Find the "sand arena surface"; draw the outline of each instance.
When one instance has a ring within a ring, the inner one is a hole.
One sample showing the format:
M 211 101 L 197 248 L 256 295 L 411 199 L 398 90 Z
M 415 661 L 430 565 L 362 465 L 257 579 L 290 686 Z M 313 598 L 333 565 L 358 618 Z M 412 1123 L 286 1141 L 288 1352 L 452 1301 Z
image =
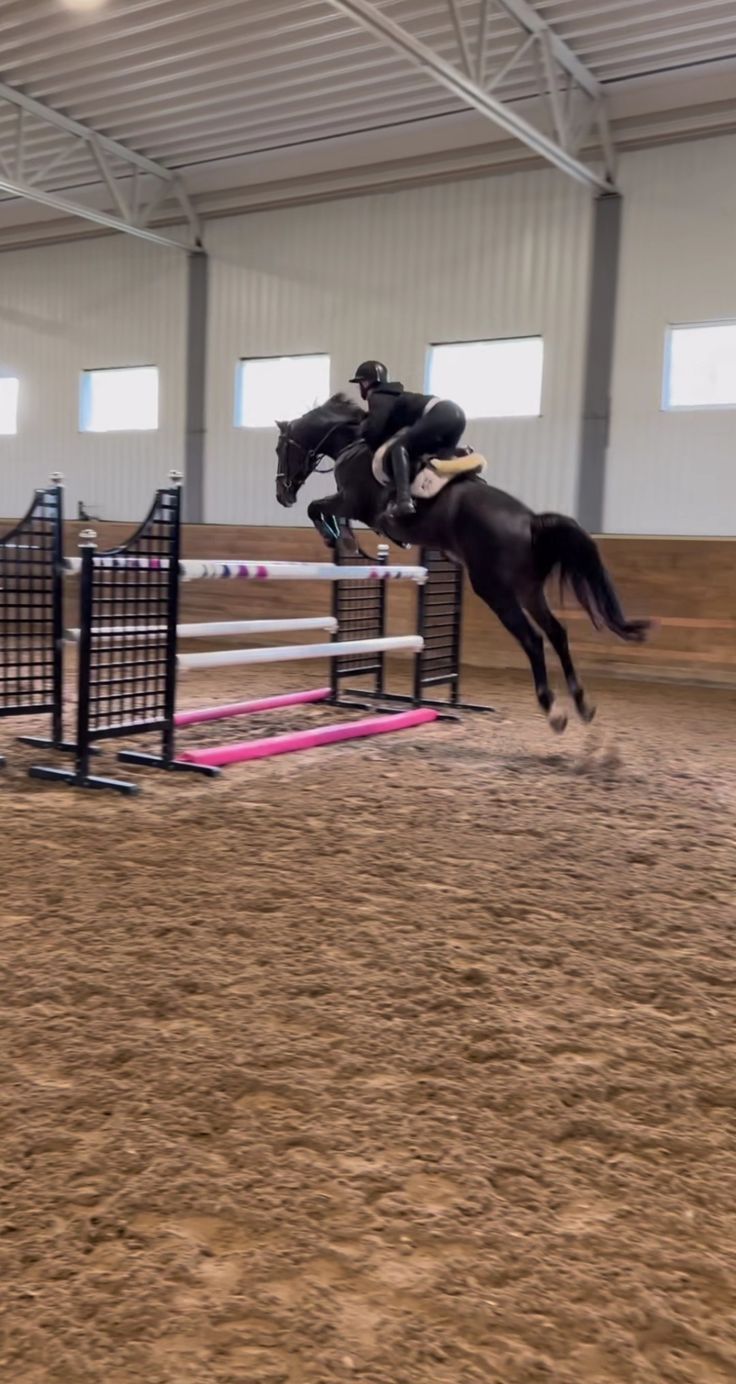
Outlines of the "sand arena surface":
M 599 722 L 555 740 L 535 710 L 526 680 L 493 687 L 502 715 L 230 770 L 217 782 L 139 772 L 146 794 L 132 801 L 30 783 L 22 771 L 39 753 L 12 746 L 13 725 L 3 723 L 3 889 L 0 919 L 1 1380 L 14 1384 L 619 1384 L 729 1384 L 736 1375 L 736 701 L 728 693 L 620 686 L 598 689 Z M 242 695 L 235 677 L 212 674 L 187 684 L 192 702 Z M 263 733 L 331 719 L 330 711 L 306 708 L 259 717 Z M 186 733 L 188 745 L 242 737 L 244 725 L 223 724 Z M 273 691 L 277 680 L 263 672 L 252 691 Z

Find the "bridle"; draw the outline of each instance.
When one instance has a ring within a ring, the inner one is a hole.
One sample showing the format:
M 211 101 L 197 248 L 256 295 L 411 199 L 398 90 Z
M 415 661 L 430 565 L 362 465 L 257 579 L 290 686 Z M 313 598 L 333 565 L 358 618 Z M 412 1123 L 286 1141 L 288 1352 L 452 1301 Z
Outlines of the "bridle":
M 345 419 L 340 419 L 330 427 L 317 444 L 310 448 L 305 447 L 291 432 L 292 423 L 287 424 L 281 433 L 287 444 L 284 458 L 279 457 L 279 463 L 277 471 L 277 482 L 281 483 L 285 492 L 289 495 L 294 495 L 311 474 L 330 474 L 334 469 L 334 459 L 331 466 L 320 468 L 318 464 L 320 457 L 325 456 L 324 449 L 325 445 L 332 435 L 345 425 Z M 290 447 L 297 448 L 301 455 L 302 464 L 291 476 L 285 468 L 286 458 Z

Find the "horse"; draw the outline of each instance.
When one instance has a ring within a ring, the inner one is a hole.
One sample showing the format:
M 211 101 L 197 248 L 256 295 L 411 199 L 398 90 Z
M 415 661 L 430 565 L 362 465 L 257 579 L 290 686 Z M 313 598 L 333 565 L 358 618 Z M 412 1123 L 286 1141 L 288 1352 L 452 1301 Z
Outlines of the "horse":
M 538 703 L 555 733 L 564 731 L 568 716 L 557 707 L 547 677 L 543 635 L 558 657 L 576 712 L 585 723 L 596 714 L 578 678 L 570 652 L 566 630 L 548 606 L 544 583 L 557 571 L 561 590 L 570 589 L 596 629 L 606 628 L 623 641 L 642 642 L 650 630 L 649 620 L 627 620 L 594 539 L 573 519 L 557 513 L 535 513 L 523 503 L 474 474 L 457 476 L 432 499 L 418 502 L 416 516 L 402 522 L 384 520 L 388 491 L 373 475 L 371 450 L 357 436 L 365 413 L 349 396 L 339 393 L 294 421 L 278 421 L 276 496 L 281 506 L 292 507 L 304 483 L 327 457 L 333 461 L 336 493 L 308 504 L 309 518 L 329 548 L 361 553 L 350 524 L 355 521 L 403 547 L 416 545 L 439 549 L 463 565 L 475 592 L 519 643 L 529 660 Z

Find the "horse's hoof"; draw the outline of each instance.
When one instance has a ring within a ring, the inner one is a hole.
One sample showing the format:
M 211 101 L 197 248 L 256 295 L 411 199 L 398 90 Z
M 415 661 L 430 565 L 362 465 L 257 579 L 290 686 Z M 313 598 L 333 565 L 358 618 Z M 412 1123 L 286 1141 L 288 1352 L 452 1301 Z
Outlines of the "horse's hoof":
M 590 724 L 595 718 L 597 709 L 595 705 L 583 701 L 577 705 L 577 709 L 580 719 L 586 724 Z
M 564 732 L 568 723 L 568 718 L 565 711 L 551 710 L 548 717 L 550 727 L 556 734 L 560 734 Z

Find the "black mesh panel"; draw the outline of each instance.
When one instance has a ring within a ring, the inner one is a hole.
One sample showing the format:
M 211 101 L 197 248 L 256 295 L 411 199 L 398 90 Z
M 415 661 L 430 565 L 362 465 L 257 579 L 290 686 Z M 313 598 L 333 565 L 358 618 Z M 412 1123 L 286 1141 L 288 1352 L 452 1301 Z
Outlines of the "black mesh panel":
M 91 598 L 91 634 L 89 642 L 89 727 L 91 739 L 148 729 L 163 728 L 169 711 L 170 691 L 171 586 L 170 565 L 178 561 L 178 490 L 160 490 L 148 517 L 136 535 L 120 549 L 94 557 Z M 115 566 L 114 556 L 141 560 L 141 567 Z
M 420 610 L 419 627 L 424 636 L 424 649 L 417 662 L 417 697 L 424 688 L 446 684 L 450 687 L 451 697 L 459 676 L 463 578 L 463 568 L 442 553 L 434 550 L 422 550 L 421 562 L 428 570 L 428 578 L 419 595 Z
M 380 638 L 385 634 L 386 580 L 349 580 L 350 566 L 365 566 L 365 557 L 340 559 L 340 566 L 345 568 L 345 579 L 333 584 L 333 613 L 338 623 L 338 642 Z M 339 682 L 346 677 L 375 677 L 377 692 L 383 685 L 384 654 L 366 653 L 333 659 L 333 691 Z M 385 562 L 383 555 L 377 561 Z
M 61 718 L 61 597 L 62 491 L 59 485 L 37 492 L 29 512 L 17 527 L 0 540 L 0 716 L 50 712 Z

